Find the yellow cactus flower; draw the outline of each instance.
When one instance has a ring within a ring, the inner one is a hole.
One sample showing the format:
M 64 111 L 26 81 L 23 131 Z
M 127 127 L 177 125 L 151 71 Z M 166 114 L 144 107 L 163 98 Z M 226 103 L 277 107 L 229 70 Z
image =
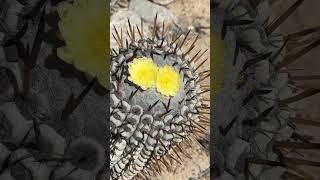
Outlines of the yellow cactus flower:
M 136 58 L 130 63 L 128 65 L 129 76 L 128 79 L 135 84 L 139 86 L 144 90 L 155 86 L 155 83 L 157 75 L 158 68 L 156 64 L 154 64 L 153 60 L 150 58 L 143 57 L 141 58 Z
M 128 64 L 129 80 L 140 87 L 144 90 L 155 87 L 157 91 L 163 95 L 168 96 L 175 96 L 178 92 L 180 88 L 180 74 L 172 67 L 168 65 L 159 68 L 153 61 L 151 58 L 142 57 L 140 58 L 135 58 L 132 62 Z
M 108 39 L 109 35 L 108 20 L 108 13 L 109 11 L 107 1 L 97 0 L 77 0 L 72 3 L 62 2 L 58 4 L 58 12 L 61 20 L 60 20 L 58 25 L 61 33 L 65 41 L 66 46 L 58 48 L 57 55 L 66 62 L 72 64 L 80 71 L 84 72 L 92 77 L 96 77 L 99 83 L 106 88 L 107 88 L 109 80 L 109 69 L 108 56 L 109 44 Z
M 178 92 L 180 88 L 180 74 L 172 67 L 168 65 L 162 66 L 164 67 L 159 68 L 157 76 L 156 87 L 158 92 L 164 95 L 169 96 L 175 96 Z

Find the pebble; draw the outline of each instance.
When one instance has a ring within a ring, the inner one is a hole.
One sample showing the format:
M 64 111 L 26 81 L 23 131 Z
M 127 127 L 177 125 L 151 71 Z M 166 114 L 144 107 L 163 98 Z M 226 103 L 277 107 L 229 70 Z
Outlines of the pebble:
M 169 22 L 174 20 L 175 19 L 175 15 L 168 9 L 167 8 L 160 5 L 158 5 L 147 0 L 132 0 L 129 5 L 129 9 L 134 12 L 136 13 L 146 21 L 149 22 L 153 22 L 154 18 L 155 15 L 158 14 L 158 17 L 157 22 L 162 24 L 163 21 Z
M 118 47 L 118 45 L 115 39 L 113 38 L 112 33 L 117 37 L 114 29 L 114 25 L 116 27 L 119 34 L 120 34 L 122 27 L 123 32 L 123 36 L 124 42 L 125 44 L 125 39 L 129 39 L 128 35 L 127 35 L 126 31 L 128 24 L 128 19 L 129 19 L 132 26 L 139 25 L 140 25 L 141 21 L 141 20 L 140 16 L 133 11 L 129 10 L 119 10 L 119 11 L 115 13 L 111 16 L 110 23 L 110 47 L 116 49 L 118 49 L 113 47 Z M 148 31 L 146 30 L 148 29 L 144 29 L 144 32 Z M 147 28 L 146 25 L 145 28 Z

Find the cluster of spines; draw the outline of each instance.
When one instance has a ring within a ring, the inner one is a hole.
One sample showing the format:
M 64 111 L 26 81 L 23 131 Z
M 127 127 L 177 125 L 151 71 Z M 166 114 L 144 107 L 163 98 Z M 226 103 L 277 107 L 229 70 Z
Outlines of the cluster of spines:
M 243 51 L 250 54 L 254 54 L 253 59 L 247 59 L 239 73 L 239 80 L 236 85 L 238 90 L 248 85 L 251 71 L 248 70 L 264 61 L 269 61 L 273 69 L 273 76 L 288 75 L 288 82 L 287 86 L 295 92 L 298 89 L 303 91 L 293 96 L 280 99 L 274 99 L 267 96 L 273 93 L 281 93 L 282 89 L 270 89 L 272 82 L 268 85 L 252 88 L 242 101 L 242 105 L 245 106 L 256 100 L 266 102 L 271 101 L 273 105 L 270 106 L 257 114 L 254 118 L 242 120 L 237 114 L 227 125 L 219 127 L 221 136 L 227 137 L 234 126 L 241 120 L 242 126 L 256 132 L 261 133 L 270 138 L 279 133 L 261 128 L 258 125 L 269 120 L 271 114 L 276 114 L 277 109 L 285 111 L 293 111 L 288 105 L 314 95 L 320 93 L 320 89 L 310 88 L 303 90 L 304 88 L 299 88 L 294 84 L 298 81 L 319 79 L 319 76 L 290 76 L 291 69 L 286 68 L 291 64 L 303 56 L 316 47 L 320 45 L 320 41 L 319 37 L 315 39 L 310 39 L 301 45 L 297 42 L 311 35 L 319 32 L 320 28 L 317 26 L 284 36 L 282 40 L 282 46 L 278 47 L 272 43 L 273 33 L 305 0 L 298 0 L 282 14 L 269 24 L 266 22 L 262 25 L 265 31 L 265 35 L 269 40 L 270 44 L 276 48 L 276 52 L 265 52 L 259 53 L 252 47 L 248 45 L 249 43 L 237 38 L 234 56 L 233 65 L 236 65 L 239 52 Z M 299 172 L 290 165 L 296 165 L 319 166 L 319 162 L 312 161 L 296 158 L 285 157 L 284 149 L 290 149 L 294 151 L 301 149 L 319 149 L 319 143 L 312 143 L 308 137 L 297 132 L 293 132 L 291 136 L 285 141 L 277 141 L 275 138 L 269 145 L 280 157 L 276 160 L 264 159 L 257 155 L 263 153 L 259 148 L 252 154 L 245 158 L 245 176 L 247 180 L 253 177 L 249 169 L 249 165 L 256 164 L 275 167 L 282 167 L 289 168 L 292 172 L 288 171 L 284 174 L 287 176 L 303 178 L 310 177 L 301 175 L 302 170 Z M 256 21 L 253 20 L 241 19 L 241 17 L 234 17 L 224 20 L 222 31 L 222 38 L 224 38 L 228 27 L 249 26 Z M 284 125 L 296 130 L 295 124 L 304 123 L 313 126 L 318 126 L 319 123 L 301 118 L 296 118 L 283 119 L 278 115 L 275 116 L 279 123 L 284 122 Z M 264 0 L 251 0 L 252 8 L 258 8 L 259 4 Z M 286 54 L 281 61 L 277 61 L 284 50 L 287 50 Z M 252 134 L 247 137 L 238 137 L 249 140 Z M 213 8 L 219 7 L 219 3 L 215 3 Z
M 169 170 L 172 163 L 176 162 L 181 164 L 183 154 L 190 157 L 184 150 L 180 148 L 181 142 L 188 143 L 192 138 L 189 134 L 198 137 L 207 133 L 206 127 L 210 121 L 207 117 L 209 108 L 208 99 L 199 100 L 202 95 L 209 92 L 209 85 L 201 85 L 200 89 L 196 85 L 202 82 L 210 76 L 210 72 L 207 70 L 199 72 L 199 68 L 205 64 L 206 59 L 200 62 L 200 58 L 208 51 L 198 51 L 192 58 L 188 59 L 188 54 L 195 48 L 198 37 L 193 40 L 189 48 L 183 53 L 181 49 L 187 42 L 190 31 L 182 38 L 182 33 L 168 41 L 167 35 L 168 31 L 163 22 L 160 34 L 157 25 L 157 14 L 154 19 L 150 37 L 146 37 L 142 20 L 140 28 L 136 26 L 137 31 L 140 37 L 139 41 L 136 37 L 135 29 L 128 19 L 128 28 L 127 33 L 130 43 L 125 39 L 125 47 L 122 29 L 119 31 L 114 27 L 115 34 L 113 36 L 119 47 L 119 53 L 115 49 L 111 49 L 113 61 L 118 61 L 111 63 L 111 78 L 113 86 L 112 93 L 119 94 L 119 86 L 122 82 L 124 77 L 124 63 L 133 59 L 139 50 L 150 50 L 150 55 L 152 59 L 154 55 L 160 55 L 158 49 L 164 49 L 166 53 L 163 55 L 163 59 L 181 52 L 180 61 L 173 62 L 172 66 L 179 66 L 179 73 L 183 73 L 183 80 L 190 89 L 186 89 L 188 97 L 179 102 L 180 105 L 194 103 L 193 107 L 194 111 L 186 112 L 188 106 L 182 106 L 181 112 L 173 115 L 171 107 L 171 98 L 166 102 L 162 102 L 160 99 L 149 104 L 144 111 L 152 112 L 154 107 L 162 104 L 164 112 L 156 112 L 153 116 L 149 114 L 145 114 L 140 117 L 147 116 L 151 119 L 159 119 L 158 130 L 164 133 L 158 138 L 148 138 L 157 136 L 157 130 L 148 128 L 148 131 L 143 131 L 147 139 L 144 143 L 148 143 L 159 146 L 159 150 L 161 154 L 155 153 L 155 148 L 150 148 L 154 150 L 146 152 L 142 146 L 143 153 L 136 152 L 141 155 L 145 154 L 147 159 L 138 169 L 138 172 L 129 172 L 130 176 L 121 174 L 128 179 L 135 177 L 136 178 L 148 179 L 147 176 L 155 176 L 160 174 L 163 168 Z M 174 119 L 180 120 L 177 125 L 181 125 L 181 121 L 187 121 L 181 126 L 180 133 L 174 132 L 169 128 L 175 126 Z M 117 98 L 117 104 L 114 102 L 110 112 L 115 113 L 118 106 L 122 102 L 128 103 Z M 142 89 L 138 87 L 130 93 L 126 100 L 130 101 L 134 95 Z M 118 126 L 111 126 L 112 130 L 117 131 L 121 129 L 119 123 Z M 131 155 L 131 162 L 133 159 L 134 150 L 126 153 Z M 163 121 L 170 122 L 170 127 L 166 127 L 166 125 Z M 125 170 L 125 164 L 129 164 L 128 160 L 121 165 Z M 191 68 L 191 62 L 199 64 Z M 129 115 L 123 116 L 123 122 Z M 113 63 L 121 66 L 112 66 Z M 123 58 L 116 58 L 121 56 L 123 53 Z M 191 121 L 189 117 L 194 117 Z M 119 136 L 119 134 L 114 134 L 114 136 Z M 119 165 L 115 165 L 120 170 Z M 161 139 L 161 136 L 167 138 Z M 127 142 L 122 141 L 125 145 Z M 132 51 L 126 53 L 130 49 Z M 141 138 L 145 138 L 143 134 Z M 141 107 L 137 106 L 142 111 Z M 140 118 L 141 122 L 144 119 Z M 206 125 L 201 125 L 202 122 Z

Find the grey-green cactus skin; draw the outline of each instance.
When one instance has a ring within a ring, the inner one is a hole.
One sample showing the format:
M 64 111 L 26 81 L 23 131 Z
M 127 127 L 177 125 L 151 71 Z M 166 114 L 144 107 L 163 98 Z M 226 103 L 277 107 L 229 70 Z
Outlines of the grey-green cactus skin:
M 188 55 L 188 51 L 184 51 L 180 48 L 184 45 L 181 37 L 179 43 L 163 35 L 160 28 L 156 31 L 157 35 L 145 37 L 136 33 L 137 40 L 131 39 L 129 43 L 124 47 L 119 47 L 119 52 L 114 52 L 111 58 L 111 69 L 110 76 L 111 80 L 110 103 L 111 152 L 110 156 L 111 162 L 111 173 L 113 179 L 126 179 L 141 178 L 148 175 L 157 161 L 167 161 L 164 157 L 168 154 L 173 154 L 172 149 L 176 148 L 195 130 L 195 123 L 199 122 L 199 117 L 203 105 L 202 98 L 203 91 L 198 83 L 200 79 L 199 72 Z M 143 90 L 128 80 L 128 65 L 134 58 L 145 57 L 152 58 L 154 63 L 160 66 L 169 65 L 174 67 L 176 71 L 180 73 L 181 84 L 177 96 L 171 97 L 162 95 L 154 89 Z M 120 46 L 124 40 L 116 39 Z M 127 27 L 131 28 L 130 23 Z M 133 37 L 131 33 L 129 37 Z

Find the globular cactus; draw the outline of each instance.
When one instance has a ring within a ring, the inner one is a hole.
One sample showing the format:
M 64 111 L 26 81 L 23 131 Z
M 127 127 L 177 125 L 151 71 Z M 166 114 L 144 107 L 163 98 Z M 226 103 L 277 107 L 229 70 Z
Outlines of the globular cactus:
M 111 86 L 110 97 L 110 116 L 111 144 L 110 163 L 112 179 L 133 179 L 145 178 L 159 174 L 164 167 L 170 170 L 170 165 L 175 161 L 181 162 L 184 151 L 179 146 L 183 143 L 189 141 L 198 134 L 207 134 L 206 128 L 200 121 L 206 121 L 206 116 L 209 106 L 203 97 L 210 90 L 205 86 L 199 85 L 209 77 L 209 70 L 201 68 L 207 59 L 202 57 L 205 51 L 199 51 L 193 57 L 189 57 L 189 53 L 195 48 L 197 39 L 187 40 L 190 32 L 184 35 L 172 36 L 163 23 L 158 27 L 156 14 L 151 32 L 145 32 L 142 21 L 140 26 L 132 24 L 128 21 L 128 40 L 123 38 L 122 29 L 115 27 L 113 36 L 119 47 L 112 50 L 111 58 L 110 77 Z

